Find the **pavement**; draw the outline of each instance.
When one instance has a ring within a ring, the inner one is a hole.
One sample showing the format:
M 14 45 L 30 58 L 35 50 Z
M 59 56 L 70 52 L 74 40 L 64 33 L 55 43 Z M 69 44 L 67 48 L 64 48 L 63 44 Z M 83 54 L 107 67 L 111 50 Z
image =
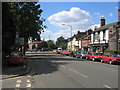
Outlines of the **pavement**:
M 26 61 L 24 65 L 23 66 L 17 65 L 8 65 L 7 60 L 4 60 L 2 63 L 2 79 L 6 79 L 15 77 L 24 75 L 28 73 L 29 71 L 30 73 L 29 66 L 27 63 L 27 58 L 25 58 Z

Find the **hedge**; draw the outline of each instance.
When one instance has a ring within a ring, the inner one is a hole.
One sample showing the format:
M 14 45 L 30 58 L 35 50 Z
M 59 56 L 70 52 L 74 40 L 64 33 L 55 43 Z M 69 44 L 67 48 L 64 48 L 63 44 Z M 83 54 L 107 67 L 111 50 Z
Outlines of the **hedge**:
M 111 53 L 118 52 L 116 53 L 120 54 L 120 50 L 106 50 L 103 52 L 107 52 Z

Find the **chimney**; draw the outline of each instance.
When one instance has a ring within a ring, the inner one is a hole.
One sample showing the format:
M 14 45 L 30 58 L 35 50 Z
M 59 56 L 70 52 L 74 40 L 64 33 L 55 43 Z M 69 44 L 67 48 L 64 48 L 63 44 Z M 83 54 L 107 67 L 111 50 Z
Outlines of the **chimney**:
M 118 3 L 118 21 L 120 21 L 120 0 Z
M 104 26 L 105 24 L 105 18 L 102 16 L 100 20 L 100 26 Z

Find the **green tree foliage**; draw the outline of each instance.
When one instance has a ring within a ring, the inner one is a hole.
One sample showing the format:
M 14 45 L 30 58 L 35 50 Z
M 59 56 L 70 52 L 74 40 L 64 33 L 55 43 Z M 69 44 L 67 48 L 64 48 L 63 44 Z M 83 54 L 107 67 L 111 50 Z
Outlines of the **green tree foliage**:
M 48 48 L 49 50 L 54 49 L 56 49 L 56 45 L 55 45 L 53 40 L 49 40 L 47 41 L 48 45 Z
M 57 39 L 56 43 L 57 47 L 64 49 L 68 48 L 67 47 L 67 40 L 62 36 L 58 38 Z
M 44 11 L 41 8 L 40 10 L 40 5 L 36 5 L 36 3 L 32 2 L 5 2 L 3 3 L 2 4 L 2 14 L 3 30 L 3 47 L 4 45 L 3 49 L 5 53 L 6 52 L 10 50 L 11 45 L 14 45 L 15 43 L 16 32 L 18 32 L 19 36 L 20 37 L 24 37 L 25 41 L 25 44 L 30 36 L 34 41 L 36 37 L 38 41 L 39 39 L 40 41 L 39 33 L 40 35 L 42 30 L 43 32 L 44 28 L 48 28 L 42 24 L 46 20 L 40 17 L 42 12 Z M 7 44 L 6 42 L 7 40 Z
M 38 44 L 38 49 L 47 48 L 48 48 L 48 43 L 45 41 L 40 41 L 42 42 Z

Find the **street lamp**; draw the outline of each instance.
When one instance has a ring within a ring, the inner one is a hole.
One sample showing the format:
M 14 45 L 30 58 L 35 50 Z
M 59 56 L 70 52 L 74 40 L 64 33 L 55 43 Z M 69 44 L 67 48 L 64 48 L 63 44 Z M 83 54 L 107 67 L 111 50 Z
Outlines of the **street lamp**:
M 69 26 L 71 31 L 71 39 L 72 37 L 72 26 L 70 25 L 63 24 L 61 25 Z M 71 41 L 71 52 L 72 50 L 72 39 Z

